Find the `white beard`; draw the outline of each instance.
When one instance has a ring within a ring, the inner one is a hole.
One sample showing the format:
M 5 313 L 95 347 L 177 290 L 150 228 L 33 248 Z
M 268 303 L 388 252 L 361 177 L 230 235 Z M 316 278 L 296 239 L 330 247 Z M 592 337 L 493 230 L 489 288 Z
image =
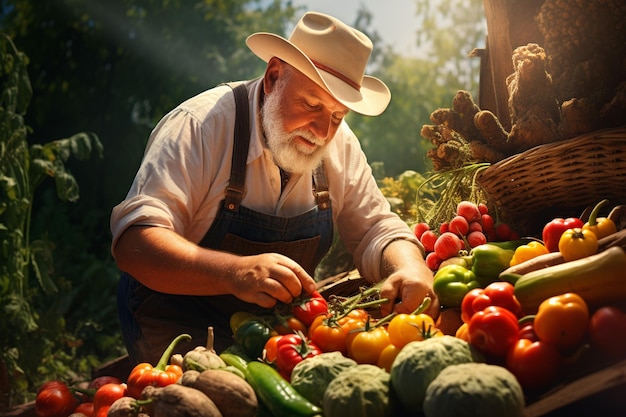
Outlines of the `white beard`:
M 262 123 L 264 130 L 268 147 L 277 165 L 284 170 L 292 174 L 307 174 L 313 171 L 321 162 L 328 150 L 325 142 L 319 139 L 307 130 L 296 130 L 292 132 L 286 132 L 283 127 L 282 119 L 281 104 L 283 90 L 283 84 L 279 82 L 272 92 L 265 96 L 261 114 L 262 118 Z M 316 144 L 319 146 L 312 151 L 308 147 L 300 146 L 294 140 L 299 137 L 301 137 L 312 143 Z

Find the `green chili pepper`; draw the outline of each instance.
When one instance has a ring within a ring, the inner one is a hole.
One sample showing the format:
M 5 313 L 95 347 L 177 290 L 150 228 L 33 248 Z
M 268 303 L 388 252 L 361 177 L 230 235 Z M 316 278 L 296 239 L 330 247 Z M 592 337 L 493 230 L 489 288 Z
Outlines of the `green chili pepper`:
M 470 253 L 472 257 L 472 265 L 471 270 L 475 275 L 481 287 L 485 287 L 492 282 L 498 280 L 499 274 L 510 266 L 510 262 L 514 254 L 514 249 L 504 249 L 497 245 L 487 243 L 473 248 Z
M 480 286 L 475 274 L 469 269 L 461 265 L 452 264 L 439 268 L 434 277 L 433 289 L 443 307 L 460 307 L 464 296 L 471 290 Z
M 304 397 L 286 380 L 271 366 L 265 363 L 257 361 L 253 361 L 248 364 L 247 368 L 250 378 L 250 383 L 261 401 L 275 417 L 307 417 L 322 416 L 322 409 L 309 401 Z
M 245 379 L 248 381 L 250 380 L 249 371 L 248 373 L 247 366 L 249 361 L 245 358 L 237 354 L 224 351 L 219 354 L 220 358 L 229 366 L 231 366 L 239 370 L 243 374 Z

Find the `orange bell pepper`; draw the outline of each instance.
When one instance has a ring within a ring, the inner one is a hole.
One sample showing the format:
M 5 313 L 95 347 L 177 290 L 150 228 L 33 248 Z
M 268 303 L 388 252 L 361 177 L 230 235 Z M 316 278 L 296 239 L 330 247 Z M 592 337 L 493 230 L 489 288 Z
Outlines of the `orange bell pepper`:
M 191 336 L 187 334 L 181 334 L 175 338 L 165 350 L 156 366 L 153 367 L 150 363 L 138 363 L 132 370 L 127 381 L 127 395 L 134 398 L 139 399 L 144 388 L 150 385 L 157 387 L 163 387 L 175 383 L 182 376 L 183 370 L 179 365 L 168 364 L 171 356 L 177 344 L 181 341 L 191 339 Z
M 564 350 L 575 348 L 582 342 L 587 332 L 589 321 L 589 313 L 587 304 L 580 296 L 574 293 L 566 293 L 558 296 L 551 297 L 542 302 L 539 307 L 534 319 L 534 330 L 538 338 L 544 342 L 552 344 L 558 348 Z

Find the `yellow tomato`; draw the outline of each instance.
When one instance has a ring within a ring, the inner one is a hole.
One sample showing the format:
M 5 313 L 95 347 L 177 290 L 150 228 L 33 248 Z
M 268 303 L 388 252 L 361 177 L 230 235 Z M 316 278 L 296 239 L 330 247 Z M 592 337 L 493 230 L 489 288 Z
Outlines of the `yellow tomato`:
M 400 348 L 404 347 L 408 343 L 412 341 L 421 341 L 428 337 L 436 330 L 433 318 L 426 314 L 420 313 L 422 314 L 398 314 L 389 322 L 388 327 L 389 338 L 391 343 Z
M 579 259 L 596 254 L 598 250 L 598 245 L 597 238 L 594 233 L 587 229 L 577 228 L 566 230 L 559 239 L 558 247 L 564 259 L 569 262 L 570 261 Z

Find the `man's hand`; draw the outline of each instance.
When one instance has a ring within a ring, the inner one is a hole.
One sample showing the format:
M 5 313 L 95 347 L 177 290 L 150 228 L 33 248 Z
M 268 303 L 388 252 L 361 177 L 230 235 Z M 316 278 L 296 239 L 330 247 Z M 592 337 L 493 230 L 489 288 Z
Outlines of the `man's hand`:
M 230 253 L 200 247 L 166 228 L 145 226 L 132 226 L 123 233 L 113 251 L 120 269 L 129 273 L 143 284 L 156 291 L 171 294 L 206 296 L 231 294 L 245 301 L 269 308 L 275 305 L 278 301 L 289 302 L 303 291 L 312 292 L 316 289 L 315 281 L 297 262 L 283 255 L 272 253 L 250 256 L 241 256 Z
M 401 271 L 392 274 L 382 283 L 381 288 L 380 297 L 390 299 L 389 303 L 381 305 L 381 313 L 386 316 L 392 312 L 409 314 L 415 311 L 423 301 L 425 297 L 430 297 L 431 301 L 429 308 L 423 312 L 436 319 L 439 313 L 440 305 L 437 298 L 432 289 L 432 281 L 428 279 L 428 275 L 422 276 L 416 276 L 414 270 L 409 277 Z
M 316 290 L 316 284 L 313 278 L 297 263 L 288 257 L 275 253 L 242 257 L 238 265 L 238 270 L 233 272 L 233 295 L 247 302 L 255 303 L 264 308 L 271 308 L 278 302 L 289 303 L 303 291 L 310 293 Z
M 381 298 L 387 298 L 391 302 L 381 305 L 381 313 L 386 316 L 393 311 L 399 313 L 413 313 L 428 295 L 431 299 L 430 307 L 425 312 L 435 319 L 439 316 L 440 304 L 433 290 L 433 273 L 426 264 L 421 252 L 415 243 L 405 240 L 397 240 L 390 243 L 383 252 L 381 264 L 381 275 L 388 276 L 381 285 Z

